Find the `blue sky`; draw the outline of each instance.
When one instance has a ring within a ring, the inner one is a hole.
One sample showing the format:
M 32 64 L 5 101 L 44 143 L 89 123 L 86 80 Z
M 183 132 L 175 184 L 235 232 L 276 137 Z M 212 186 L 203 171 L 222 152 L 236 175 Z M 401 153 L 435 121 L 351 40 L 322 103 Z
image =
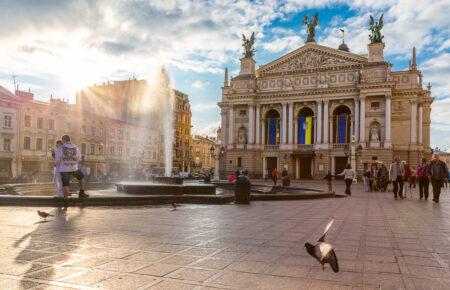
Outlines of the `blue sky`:
M 346 42 L 353 53 L 365 53 L 368 40 L 368 16 L 385 14 L 385 58 L 394 65 L 393 70 L 402 70 L 407 68 L 413 46 L 417 47 L 419 68 L 424 72 L 424 83 L 432 82 L 434 100 L 432 115 L 432 145 L 450 149 L 450 48 L 450 5 L 448 0 L 397 1 L 353 0 L 323 0 L 305 1 L 301 0 L 207 1 L 165 0 L 100 0 L 96 1 L 82 0 L 73 1 L 43 0 L 39 1 L 25 0 L 10 1 L 0 0 L 0 85 L 12 89 L 12 74 L 17 75 L 21 90 L 30 88 L 39 99 L 47 99 L 51 94 L 74 101 L 76 90 L 90 84 L 113 80 L 128 79 L 131 75 L 151 81 L 152 73 L 162 64 L 169 69 L 174 87 L 189 94 L 191 101 L 194 131 L 211 135 L 221 119 L 216 103 L 220 100 L 224 68 L 228 67 L 232 76 L 237 74 L 241 55 L 241 33 L 249 34 L 254 30 L 257 35 L 255 60 L 259 66 L 303 45 L 306 33 L 300 19 L 306 14 L 319 13 L 319 26 L 316 32 L 318 43 L 336 48 L 341 41 L 338 32 L 340 28 L 346 29 Z

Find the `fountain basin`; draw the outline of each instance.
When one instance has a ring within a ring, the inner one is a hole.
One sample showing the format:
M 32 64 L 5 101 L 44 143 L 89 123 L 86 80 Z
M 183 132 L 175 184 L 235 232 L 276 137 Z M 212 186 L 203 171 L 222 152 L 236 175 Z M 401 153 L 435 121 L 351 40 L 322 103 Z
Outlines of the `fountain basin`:
M 154 176 L 149 179 L 153 182 L 151 183 L 166 184 L 183 184 L 183 178 L 181 177 L 174 177 L 158 176 Z
M 115 184 L 118 192 L 128 193 L 128 194 L 151 195 L 182 195 L 186 194 L 193 195 L 216 195 L 216 186 L 212 184 L 163 184 L 143 182 L 119 182 Z

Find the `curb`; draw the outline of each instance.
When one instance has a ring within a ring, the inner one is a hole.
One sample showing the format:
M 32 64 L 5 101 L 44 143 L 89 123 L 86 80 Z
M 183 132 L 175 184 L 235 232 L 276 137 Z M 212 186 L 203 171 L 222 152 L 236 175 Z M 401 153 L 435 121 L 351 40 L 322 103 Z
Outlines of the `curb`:
M 205 204 L 226 204 L 234 201 L 234 196 L 222 196 L 200 195 L 145 195 L 141 196 L 132 196 L 128 197 L 92 196 L 85 199 L 73 198 L 69 198 L 68 202 L 69 206 L 79 205 L 82 206 L 131 206 L 148 205 L 169 204 L 173 202 L 180 203 Z M 0 196 L 0 206 L 46 206 L 61 207 L 64 205 L 62 200 L 56 200 L 52 197 L 30 196 Z

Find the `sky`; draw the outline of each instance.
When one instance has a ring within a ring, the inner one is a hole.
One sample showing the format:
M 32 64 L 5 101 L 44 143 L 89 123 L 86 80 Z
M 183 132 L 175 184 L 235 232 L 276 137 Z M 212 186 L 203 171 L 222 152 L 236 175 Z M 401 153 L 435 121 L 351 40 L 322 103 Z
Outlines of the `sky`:
M 206 135 L 212 135 L 220 122 L 220 115 L 217 103 L 221 98 L 224 68 L 228 67 L 231 75 L 237 75 L 239 68 L 239 60 L 242 56 L 241 33 L 249 35 L 254 31 L 257 37 L 255 59 L 258 66 L 269 62 L 303 45 L 306 38 L 305 26 L 300 23 L 304 15 L 319 14 L 319 25 L 316 30 L 316 41 L 320 44 L 337 48 L 340 42 L 339 29 L 346 30 L 345 40 L 352 53 L 367 54 L 369 14 L 377 18 L 384 12 L 385 59 L 393 64 L 394 71 L 407 69 L 413 45 L 417 50 L 418 67 L 424 74 L 424 85 L 431 81 L 433 98 L 431 139 L 432 147 L 450 148 L 450 1 L 446 0 L 382 0 L 280 0 L 258 0 L 238 1 L 216 0 L 194 1 L 180 0 L 41 0 L 0 0 L 0 85 L 12 90 L 14 74 L 21 90 L 32 90 L 37 99 L 46 100 L 51 96 L 68 99 L 74 103 L 76 91 L 91 84 L 134 77 L 150 81 L 153 74 L 162 64 L 169 70 L 173 87 L 188 94 L 191 102 L 193 131 Z

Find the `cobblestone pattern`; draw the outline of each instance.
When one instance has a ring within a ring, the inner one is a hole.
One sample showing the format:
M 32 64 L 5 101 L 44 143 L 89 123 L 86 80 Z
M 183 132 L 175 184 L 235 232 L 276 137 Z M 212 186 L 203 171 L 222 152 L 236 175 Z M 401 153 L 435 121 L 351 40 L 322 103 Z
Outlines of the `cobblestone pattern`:
M 450 199 L 445 192 L 439 204 L 417 200 L 417 196 L 403 200 L 394 200 L 391 193 L 362 193 L 360 185 L 355 185 L 352 198 L 343 198 L 295 201 L 253 202 L 249 205 L 217 205 L 203 206 L 183 205 L 175 211 L 167 207 L 115 208 L 70 208 L 66 214 L 55 209 L 45 209 L 56 215 L 45 222 L 40 221 L 34 208 L 0 207 L 0 289 L 190 289 L 450 289 Z M 323 271 L 317 262 L 305 253 L 304 241 L 315 241 L 332 215 L 337 220 L 326 238 L 335 246 L 340 265 L 340 273 L 333 273 L 328 266 Z M 308 182 L 307 187 L 324 188 L 324 183 Z M 341 181 L 336 181 L 338 194 L 342 189 Z

